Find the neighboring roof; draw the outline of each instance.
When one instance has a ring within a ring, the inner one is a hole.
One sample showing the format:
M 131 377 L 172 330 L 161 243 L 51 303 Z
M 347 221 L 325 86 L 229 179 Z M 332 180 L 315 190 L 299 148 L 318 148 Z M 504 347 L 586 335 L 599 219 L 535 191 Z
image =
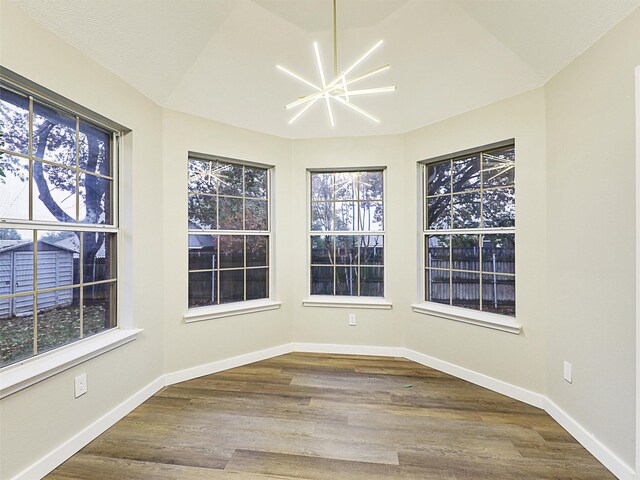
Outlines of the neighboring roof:
M 192 249 L 213 248 L 214 244 L 213 236 L 211 234 L 207 234 L 197 235 L 192 234 L 188 235 L 188 242 L 189 243 L 188 248 Z M 197 230 L 201 228 L 200 226 L 189 220 L 188 225 L 188 230 Z
M 212 235 L 205 234 L 201 235 L 195 235 L 191 234 L 189 237 L 189 242 L 188 249 L 193 249 L 214 248 L 214 240 Z
M 79 254 L 79 242 L 78 238 L 74 235 L 66 238 L 62 240 L 55 242 L 56 246 L 67 249 L 74 252 L 75 254 Z M 97 258 L 105 258 L 105 247 L 104 242 L 98 251 L 96 255 Z

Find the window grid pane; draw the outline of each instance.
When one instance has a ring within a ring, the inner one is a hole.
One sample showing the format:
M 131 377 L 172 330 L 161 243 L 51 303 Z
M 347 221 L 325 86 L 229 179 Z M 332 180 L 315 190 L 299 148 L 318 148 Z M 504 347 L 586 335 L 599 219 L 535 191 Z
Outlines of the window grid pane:
M 269 176 L 267 168 L 250 166 L 218 160 L 205 160 L 197 158 L 189 158 L 188 163 L 189 184 L 188 208 L 189 230 L 215 230 L 258 231 L 269 232 Z
M 270 212 L 270 173 L 268 168 L 247 165 L 217 159 L 211 160 L 196 158 L 188 158 L 189 185 L 188 208 L 189 226 L 189 285 L 188 308 L 245 301 L 269 297 Z
M 20 229 L 0 227 L 0 368 L 24 359 L 74 342 L 93 334 L 116 327 L 117 243 L 116 192 L 114 170 L 116 133 L 96 126 L 88 120 L 39 100 L 37 95 L 18 94 L 19 87 L 6 87 L 3 82 L 0 86 L 0 126 L 4 143 L 0 146 L 1 166 L 4 181 L 0 183 L 0 219 L 20 223 Z M 42 221 L 57 222 L 60 226 L 44 225 Z M 97 224 L 103 227 L 99 230 L 92 229 Z
M 515 148 L 511 145 L 424 165 L 423 169 L 425 193 L 423 227 L 425 269 L 424 282 L 424 297 L 427 301 L 515 316 Z
M 384 179 L 382 170 L 364 171 L 310 172 L 310 287 L 310 295 L 367 296 L 384 297 L 384 196 L 383 191 Z

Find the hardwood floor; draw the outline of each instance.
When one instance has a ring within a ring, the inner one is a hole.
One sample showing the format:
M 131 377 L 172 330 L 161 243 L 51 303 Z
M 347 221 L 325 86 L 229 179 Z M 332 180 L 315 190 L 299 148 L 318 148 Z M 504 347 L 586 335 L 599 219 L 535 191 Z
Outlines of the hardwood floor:
M 568 479 L 603 480 L 616 478 L 543 411 L 402 358 L 292 353 L 164 388 L 46 477 L 50 480 L 92 479 L 266 480 L 283 479 L 328 480 L 429 479 L 461 480 L 474 479 Z

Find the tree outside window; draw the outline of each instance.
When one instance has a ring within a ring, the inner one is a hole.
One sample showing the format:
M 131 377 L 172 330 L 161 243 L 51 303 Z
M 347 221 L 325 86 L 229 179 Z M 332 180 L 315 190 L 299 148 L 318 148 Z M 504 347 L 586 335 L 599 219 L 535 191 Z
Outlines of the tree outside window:
M 382 169 L 357 171 L 319 171 L 310 173 L 310 295 L 364 296 L 375 297 L 384 297 L 384 174 Z
M 239 163 L 225 159 L 193 156 L 188 159 L 189 183 L 188 187 L 189 275 L 189 289 L 188 304 L 190 308 L 268 298 L 270 294 L 269 279 L 270 223 L 269 168 Z
M 515 147 L 511 142 L 459 155 L 453 155 L 448 158 L 425 162 L 423 166 L 424 176 L 424 238 L 425 254 L 424 299 L 428 301 L 511 316 L 515 316 Z

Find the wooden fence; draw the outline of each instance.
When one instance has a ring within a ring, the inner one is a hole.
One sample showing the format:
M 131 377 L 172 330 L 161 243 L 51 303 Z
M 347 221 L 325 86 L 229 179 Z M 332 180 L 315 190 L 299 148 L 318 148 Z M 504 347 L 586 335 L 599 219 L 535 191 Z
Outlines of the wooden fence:
M 425 279 L 425 295 L 428 300 L 440 303 L 449 304 L 450 298 L 453 305 L 471 308 L 479 309 L 481 293 L 483 310 L 511 315 L 515 314 L 515 277 L 500 274 L 505 273 L 515 274 L 515 264 L 514 249 L 496 248 L 482 248 L 482 262 L 480 262 L 480 253 L 478 248 L 462 248 L 454 247 L 451 251 L 451 271 L 449 270 L 450 256 L 449 248 L 443 248 L 429 248 L 427 263 L 428 268 Z

